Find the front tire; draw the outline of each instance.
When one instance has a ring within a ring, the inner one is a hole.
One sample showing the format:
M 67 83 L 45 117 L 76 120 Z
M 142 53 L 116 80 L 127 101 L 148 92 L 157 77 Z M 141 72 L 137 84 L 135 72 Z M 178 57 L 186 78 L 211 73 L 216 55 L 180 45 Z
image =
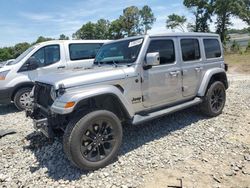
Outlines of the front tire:
M 33 88 L 26 87 L 24 88 L 22 88 L 17 91 L 14 96 L 14 103 L 18 110 L 22 111 L 31 106 L 30 93 L 32 89 Z
M 77 117 L 71 122 L 70 122 L 65 131 L 63 140 L 64 150 L 68 158 L 73 164 L 79 168 L 89 170 L 93 170 L 104 167 L 110 163 L 114 159 L 117 154 L 119 149 L 122 142 L 122 128 L 121 123 L 117 116 L 113 113 L 109 111 L 105 110 L 98 110 L 83 115 L 83 117 Z
M 225 87 L 223 83 L 219 81 L 215 81 L 215 82 L 211 84 L 207 91 L 205 98 L 204 96 L 204 101 L 201 105 L 201 109 L 205 115 L 210 116 L 208 117 L 213 117 L 217 116 L 222 113 L 226 100 L 226 94 Z

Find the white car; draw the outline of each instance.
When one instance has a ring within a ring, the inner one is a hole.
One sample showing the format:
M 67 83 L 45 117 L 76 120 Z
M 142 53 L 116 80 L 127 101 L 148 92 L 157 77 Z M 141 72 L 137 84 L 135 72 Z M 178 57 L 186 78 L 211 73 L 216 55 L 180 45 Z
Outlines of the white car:
M 8 65 L 6 66 L 13 64 L 11 63 L 15 61 L 15 59 L 9 59 L 9 60 L 1 62 L 0 63 L 0 67 L 2 67 L 6 65 Z
M 107 40 L 57 40 L 37 44 L 31 47 L 21 54 L 18 58 L 11 62 L 9 62 L 7 66 L 0 67 L 0 104 L 7 104 L 13 101 L 16 106 L 19 110 L 22 110 L 30 104 L 29 99 L 29 94 L 33 86 L 33 82 L 38 76 L 59 71 L 63 69 L 71 69 L 92 66 L 95 56 L 100 48 Z

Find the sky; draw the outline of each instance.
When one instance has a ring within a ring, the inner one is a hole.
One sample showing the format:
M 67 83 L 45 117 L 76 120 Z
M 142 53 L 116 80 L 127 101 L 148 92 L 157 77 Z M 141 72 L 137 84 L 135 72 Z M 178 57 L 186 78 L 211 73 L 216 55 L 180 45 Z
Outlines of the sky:
M 33 0 L 0 0 L 0 47 L 14 45 L 20 42 L 33 42 L 40 36 L 55 38 L 59 38 L 60 34 L 64 34 L 71 37 L 74 32 L 78 30 L 81 26 L 89 21 L 96 22 L 97 20 L 102 18 L 111 20 L 111 21 L 117 18 L 122 14 L 122 10 L 127 7 L 133 5 L 140 8 L 148 4 L 152 9 L 156 18 L 156 21 L 152 29 L 149 33 L 154 34 L 168 32 L 174 32 L 171 30 L 166 30 L 165 23 L 167 16 L 173 13 L 186 16 L 189 22 L 194 21 L 194 18 L 190 10 L 183 6 L 183 0 L 121 0 L 117 1 L 113 0 L 45 0 L 41 1 Z M 240 29 L 248 26 L 243 22 L 236 18 L 232 18 L 233 25 L 232 28 Z M 210 29 L 214 30 L 214 25 L 212 24 Z

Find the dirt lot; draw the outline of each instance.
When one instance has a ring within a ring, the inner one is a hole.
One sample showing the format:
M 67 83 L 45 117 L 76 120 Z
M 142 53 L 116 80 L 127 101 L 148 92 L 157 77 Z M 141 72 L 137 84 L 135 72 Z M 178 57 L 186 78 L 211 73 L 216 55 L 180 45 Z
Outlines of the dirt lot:
M 243 188 L 250 187 L 250 75 L 241 75 L 233 74 L 229 75 L 230 81 L 230 87 L 227 93 L 227 102 L 223 114 L 215 118 L 207 118 L 199 113 L 199 109 L 194 107 L 139 126 L 130 126 L 124 127 L 124 141 L 118 158 L 110 165 L 102 169 L 92 172 L 81 171 L 71 166 L 62 151 L 61 138 L 57 139 L 52 143 L 39 133 L 34 132 L 31 121 L 26 119 L 23 112 L 17 112 L 13 106 L 0 106 L 0 129 L 15 129 L 18 133 L 0 138 L 0 187 L 93 187 L 158 187 L 166 188 L 169 186 L 180 186 L 180 181 L 182 181 L 183 187 L 195 187 L 199 188 L 214 187 L 228 187 Z
M 238 73 L 249 74 L 250 72 L 250 53 L 245 53 L 247 54 L 226 54 L 225 57 L 225 62 L 229 64 L 229 72 L 234 73 Z

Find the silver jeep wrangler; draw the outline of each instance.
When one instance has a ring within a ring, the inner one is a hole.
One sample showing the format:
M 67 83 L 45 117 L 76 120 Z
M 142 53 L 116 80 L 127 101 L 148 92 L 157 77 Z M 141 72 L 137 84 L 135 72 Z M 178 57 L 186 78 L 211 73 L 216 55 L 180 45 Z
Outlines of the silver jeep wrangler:
M 64 130 L 63 143 L 65 152 L 70 161 L 77 167 L 90 170 L 97 169 L 110 163 L 117 154 L 122 141 L 122 124 L 128 123 L 136 125 L 192 106 L 200 104 L 202 110 L 206 115 L 213 117 L 221 114 L 224 107 L 228 85 L 224 62 L 222 46 L 218 35 L 201 33 L 183 33 L 179 34 L 146 35 L 127 38 L 107 43 L 101 48 L 97 55 L 93 67 L 83 70 L 77 70 L 48 75 L 39 78 L 36 82 L 31 95 L 33 99 L 33 106 L 27 113 L 34 121 L 35 128 L 41 131 L 48 137 L 53 138 L 55 130 L 60 129 Z

